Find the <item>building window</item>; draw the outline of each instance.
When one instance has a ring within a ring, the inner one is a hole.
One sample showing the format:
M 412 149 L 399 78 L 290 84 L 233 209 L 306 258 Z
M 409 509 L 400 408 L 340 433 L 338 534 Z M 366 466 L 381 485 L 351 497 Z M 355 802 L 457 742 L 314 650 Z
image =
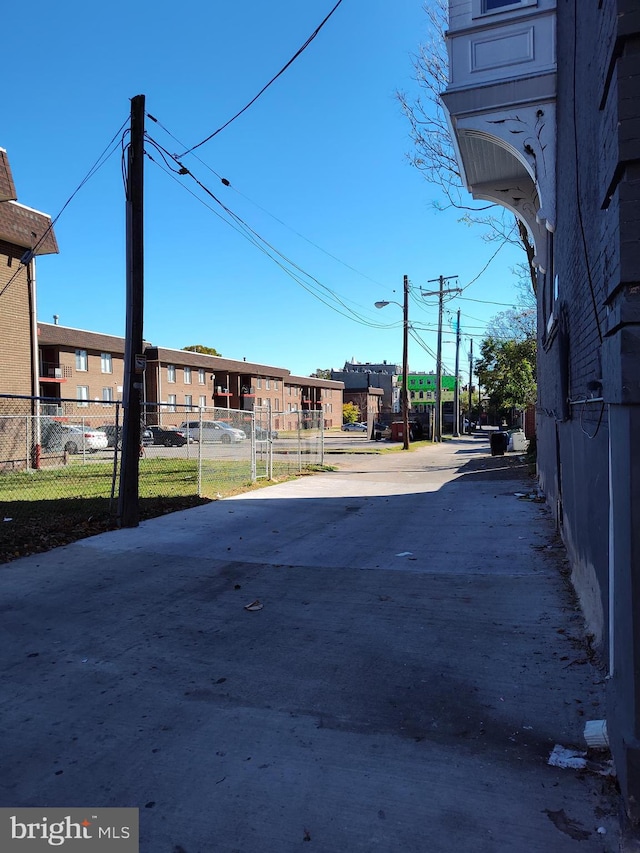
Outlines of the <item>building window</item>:
M 193 406 L 192 407 L 193 400 L 192 396 L 193 395 L 189 394 L 185 396 L 185 404 L 187 411 L 191 411 Z
M 191 367 L 185 366 L 184 369 L 184 383 L 187 384 L 191 384 L 192 382 L 192 372 Z
M 114 399 L 113 394 L 113 387 L 104 387 L 102 390 L 102 396 L 103 402 L 108 404 L 113 402 Z
M 167 408 L 169 412 L 175 412 L 176 410 L 176 401 L 177 399 L 175 394 L 172 394 L 168 395 L 168 406 Z
M 265 388 L 266 390 L 270 390 L 270 380 L 271 379 L 267 378 L 265 380 Z
M 175 365 L 168 364 L 167 367 L 167 381 L 171 383 L 176 383 L 176 370 Z
M 274 390 L 278 391 L 279 389 L 279 385 L 278 380 L 274 380 Z
M 113 372 L 112 363 L 112 357 L 110 353 L 103 352 L 101 355 L 101 373 L 111 374 Z
M 537 0 L 477 0 L 474 4 L 474 15 L 487 14 L 502 11 L 507 11 L 528 6 L 537 5 Z
M 262 398 L 258 397 L 256 399 L 256 405 L 258 406 L 262 406 Z
M 202 385 L 206 384 L 205 368 L 200 368 L 198 371 L 198 383 Z
M 88 369 L 88 363 L 87 350 L 77 349 L 75 351 L 75 362 L 76 370 L 86 372 Z
M 88 407 L 89 393 L 89 386 L 83 386 L 77 386 L 77 390 L 76 395 L 78 402 L 78 406 L 84 407 Z
M 259 389 L 263 388 L 262 387 L 262 380 L 259 376 L 256 380 L 256 387 Z
M 202 408 L 206 408 L 207 402 L 207 400 L 206 395 L 201 395 L 199 398 L 199 406 Z

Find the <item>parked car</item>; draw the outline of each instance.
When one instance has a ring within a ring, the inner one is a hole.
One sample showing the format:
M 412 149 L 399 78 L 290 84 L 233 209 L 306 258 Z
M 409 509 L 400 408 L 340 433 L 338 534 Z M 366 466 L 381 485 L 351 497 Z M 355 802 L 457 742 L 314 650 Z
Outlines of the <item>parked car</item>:
M 278 439 L 278 433 L 275 429 L 270 431 L 260 426 L 255 426 L 255 436 L 257 441 L 264 441 L 270 439 Z
M 74 454 L 85 451 L 93 452 L 98 450 L 102 450 L 108 448 L 108 440 L 106 435 L 102 430 L 88 428 L 81 425 L 62 424 L 59 424 L 63 432 L 63 450 L 70 454 Z
M 346 423 L 342 425 L 342 430 L 345 431 L 368 432 L 368 428 L 366 423 L 360 423 Z
M 390 439 L 391 435 L 391 427 L 387 425 L 380 422 L 375 422 L 373 426 L 373 434 L 375 440 Z
M 168 447 L 174 446 L 179 447 L 183 446 L 188 443 L 185 433 L 175 428 L 165 428 L 158 426 L 152 426 L 148 428 L 152 434 L 153 444 Z
M 117 430 L 115 424 L 105 424 L 97 428 L 106 434 L 108 445 L 106 446 L 116 448 L 116 444 L 119 451 L 122 447 L 122 425 L 118 425 Z M 154 443 L 152 432 L 141 423 L 140 443 L 144 446 L 148 446 Z
M 247 436 L 243 430 L 234 428 L 222 421 L 201 421 L 196 420 L 184 422 L 180 425 L 179 430 L 184 433 L 186 438 L 205 443 L 209 443 L 220 442 L 226 444 L 235 443 L 246 440 Z

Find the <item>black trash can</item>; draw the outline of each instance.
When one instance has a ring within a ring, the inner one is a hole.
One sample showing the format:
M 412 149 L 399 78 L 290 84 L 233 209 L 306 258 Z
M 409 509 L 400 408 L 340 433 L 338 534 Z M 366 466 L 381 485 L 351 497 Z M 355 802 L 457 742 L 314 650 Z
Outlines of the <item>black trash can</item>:
M 509 438 L 508 433 L 499 431 L 500 432 L 493 432 L 490 436 L 490 440 L 491 456 L 504 455 L 507 449 Z

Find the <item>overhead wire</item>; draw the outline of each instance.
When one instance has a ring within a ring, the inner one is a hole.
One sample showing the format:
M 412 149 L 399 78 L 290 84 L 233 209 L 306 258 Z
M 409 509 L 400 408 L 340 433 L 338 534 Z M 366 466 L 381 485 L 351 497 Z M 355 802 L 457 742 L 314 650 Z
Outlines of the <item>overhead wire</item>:
M 358 275 L 383 288 L 387 286 L 359 270 L 327 250 L 297 230 L 240 190 L 228 179 L 219 173 L 198 155 L 191 151 L 190 154 L 207 169 L 219 179 L 224 186 L 230 189 L 287 229 L 324 254 Z M 156 124 L 176 142 L 183 144 L 158 118 L 147 112 L 147 117 Z
M 24 254 L 19 266 L 0 291 L 0 297 L 5 293 L 20 273 L 22 266 L 26 266 L 37 253 L 38 249 L 49 235 L 65 210 L 77 194 L 110 158 L 120 144 L 126 133 L 124 129 L 128 121 L 128 117 L 116 132 L 88 172 L 60 209 L 57 215 L 53 218 L 41 236 L 31 248 Z
M 328 307 L 345 317 L 372 328 L 387 329 L 398 328 L 399 323 L 384 324 L 370 321 L 348 306 L 340 296 L 277 249 L 220 200 L 214 193 L 175 157 L 155 140 L 148 136 L 148 140 L 161 156 L 164 164 L 162 170 L 166 172 L 193 196 L 260 250 L 308 292 Z M 189 176 L 203 192 L 207 194 L 226 213 L 230 220 L 226 218 L 205 202 L 195 193 L 184 186 L 183 182 L 177 180 L 178 176 Z M 331 298 L 345 310 L 343 312 L 326 299 Z M 161 166 L 147 151 L 146 155 L 156 165 Z M 326 293 L 318 293 L 313 284 Z M 170 165 L 170 161 L 174 162 L 178 168 Z M 282 259 L 283 264 L 275 255 Z
M 268 88 L 282 75 L 309 46 L 344 0 L 339 0 L 332 9 L 306 40 L 303 44 L 289 60 L 261 89 L 248 103 L 233 116 L 216 130 L 204 139 L 181 154 L 176 156 L 183 157 L 187 154 L 192 152 L 212 139 L 219 133 L 227 127 L 253 105 Z

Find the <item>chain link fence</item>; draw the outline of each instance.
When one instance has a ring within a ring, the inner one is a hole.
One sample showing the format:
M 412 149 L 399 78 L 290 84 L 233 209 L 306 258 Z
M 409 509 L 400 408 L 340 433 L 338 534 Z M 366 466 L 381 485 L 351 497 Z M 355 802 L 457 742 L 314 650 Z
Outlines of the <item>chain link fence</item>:
M 146 402 L 142 408 L 138 491 L 141 502 L 156 502 L 160 513 L 177 507 L 174 501 L 191 498 L 214 499 L 245 490 L 259 480 L 271 480 L 301 472 L 304 468 L 324 463 L 324 436 L 322 412 L 275 412 L 263 407 L 245 411 Z M 0 517 L 4 519 L 2 531 L 6 540 L 16 519 L 32 519 L 34 523 L 79 509 L 89 518 L 116 518 L 124 412 L 122 403 L 67 399 L 56 400 L 0 395 Z

